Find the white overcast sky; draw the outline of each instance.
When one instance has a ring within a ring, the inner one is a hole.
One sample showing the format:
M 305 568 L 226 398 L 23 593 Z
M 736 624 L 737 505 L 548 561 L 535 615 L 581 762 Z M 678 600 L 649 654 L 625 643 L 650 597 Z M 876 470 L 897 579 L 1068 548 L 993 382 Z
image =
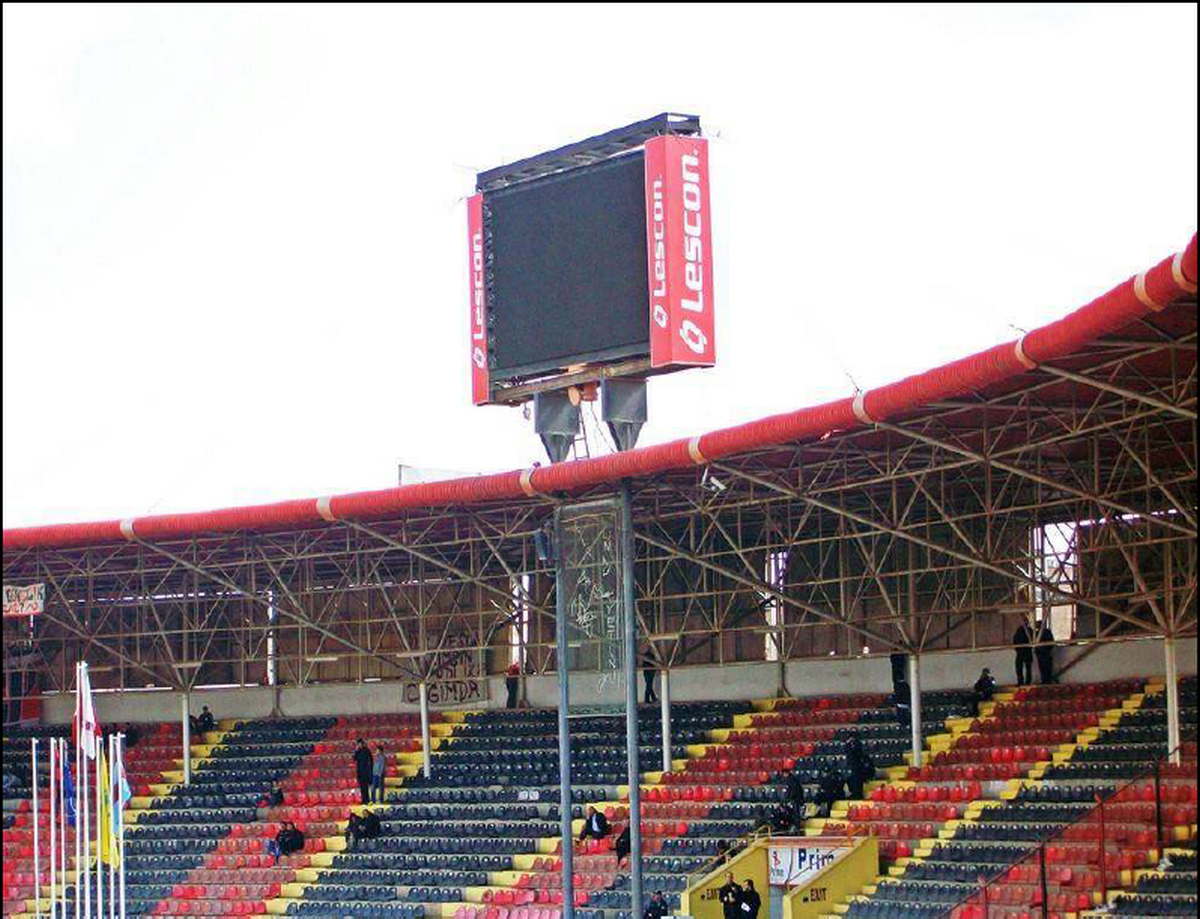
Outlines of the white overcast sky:
M 3 6 L 3 525 L 15 526 L 216 507 L 395 485 L 397 463 L 484 472 L 542 460 L 540 445 L 519 410 L 471 407 L 468 392 L 465 209 L 476 171 L 666 110 L 700 114 L 711 140 L 719 368 L 652 381 L 643 445 L 845 395 L 941 363 L 1057 317 L 1187 243 L 1197 224 L 1197 6 L 782 7 L 778 6 L 99 7 Z

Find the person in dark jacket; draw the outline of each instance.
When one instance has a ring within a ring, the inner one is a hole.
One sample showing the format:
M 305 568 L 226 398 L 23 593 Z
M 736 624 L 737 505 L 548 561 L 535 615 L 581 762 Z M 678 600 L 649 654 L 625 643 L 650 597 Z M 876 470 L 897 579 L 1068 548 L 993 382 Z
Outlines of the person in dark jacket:
M 347 849 L 352 851 L 357 849 L 359 842 L 364 839 L 374 839 L 378 837 L 381 831 L 381 824 L 379 816 L 372 811 L 368 811 L 362 816 L 352 813 L 349 820 L 346 831 Z
M 616 855 L 618 867 L 627 858 L 630 853 L 631 845 L 631 835 L 630 826 L 627 824 L 615 841 L 614 850 Z
M 199 732 L 204 733 L 215 730 L 215 719 L 208 707 L 206 704 L 197 718 L 196 726 Z
M 1022 686 L 1031 684 L 1033 680 L 1032 676 L 1033 652 L 1031 647 L 1032 641 L 1032 634 L 1026 621 L 1023 617 L 1012 638 L 1015 654 L 1015 664 L 1017 684 Z
M 901 679 L 894 684 L 894 689 L 888 701 L 894 708 L 896 713 L 897 723 L 906 730 L 911 729 L 911 719 L 912 715 L 911 706 L 911 688 L 907 680 Z
M 976 715 L 978 715 L 981 703 L 988 701 L 992 698 L 997 688 L 996 679 L 992 676 L 989 668 L 983 668 L 981 675 L 974 685 L 973 689 Z
M 656 891 L 652 896 L 644 911 L 644 919 L 662 919 L 669 914 L 669 908 L 664 895 L 662 891 Z
M 589 838 L 601 839 L 608 835 L 610 831 L 609 823 L 605 815 L 589 804 L 586 810 L 583 827 L 578 838 L 581 842 Z
M 354 763 L 357 781 L 360 790 L 361 804 L 368 804 L 370 800 L 370 793 L 373 771 L 373 758 L 363 738 L 359 738 L 356 743 L 352 758 Z
M 1054 662 L 1055 638 L 1047 615 L 1042 621 L 1036 636 L 1036 643 L 1034 651 L 1037 661 L 1040 679 L 1043 684 L 1056 682 L 1054 671 Z
M 520 675 L 521 671 L 520 664 L 514 660 L 506 670 L 505 681 L 507 694 L 506 707 L 510 709 L 517 709 L 520 683 Z
M 651 649 L 647 648 L 642 655 L 642 670 L 645 688 L 644 693 L 644 703 L 653 703 L 659 700 L 654 688 L 654 681 L 657 669 L 657 662 Z
M 846 783 L 851 800 L 862 800 L 865 782 L 875 777 L 876 767 L 874 762 L 864 749 L 860 739 L 854 735 L 847 743 L 847 772 Z
M 802 811 L 805 805 L 805 798 L 804 779 L 798 767 L 793 767 L 785 780 L 785 799 L 794 809 Z
M 284 802 L 284 794 L 277 781 L 266 797 L 266 807 L 280 807 Z
M 757 919 L 758 913 L 761 906 L 761 898 L 755 887 L 753 880 L 748 878 L 744 882 L 739 909 L 739 913 L 742 919 Z
M 723 909 L 723 919 L 739 919 L 740 906 L 742 894 L 742 887 L 735 881 L 732 871 L 726 875 L 726 883 L 718 891 L 718 897 Z
M 833 769 L 829 769 L 822 773 L 819 782 L 816 803 L 818 807 L 818 813 L 822 816 L 827 817 L 831 814 L 832 805 L 843 797 L 845 786 L 844 778 Z

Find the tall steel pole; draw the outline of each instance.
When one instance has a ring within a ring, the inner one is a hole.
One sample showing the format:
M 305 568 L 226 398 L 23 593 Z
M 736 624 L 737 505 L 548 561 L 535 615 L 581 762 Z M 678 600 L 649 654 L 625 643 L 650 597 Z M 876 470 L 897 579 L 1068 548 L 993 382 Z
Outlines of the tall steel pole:
M 191 759 L 190 748 L 191 744 L 190 721 L 190 701 L 188 692 L 185 688 L 181 695 L 181 716 L 183 785 L 191 785 Z
M 1167 750 L 1170 761 L 1175 764 L 1179 764 L 1181 760 L 1180 745 L 1180 719 L 1177 664 L 1175 638 L 1167 635 L 1164 639 L 1166 711 L 1167 723 Z
M 559 694 L 558 719 L 558 750 L 559 754 L 562 890 L 562 919 L 574 919 L 571 757 L 569 725 L 569 685 L 567 607 L 565 592 L 564 564 L 559 554 L 562 542 L 556 520 L 553 555 L 556 559 L 555 609 L 556 617 L 556 658 Z
M 625 624 L 626 739 L 629 792 L 631 905 L 630 915 L 636 918 L 643 915 L 640 813 L 640 784 L 636 670 L 637 644 L 636 598 L 634 560 L 634 543 L 631 498 L 628 482 L 623 480 L 620 487 L 620 509 L 622 552 L 623 598 Z
M 918 653 L 911 653 L 908 658 L 910 694 L 911 733 L 912 765 L 919 768 L 922 764 L 922 750 L 923 746 L 920 674 L 920 662 Z
M 428 779 L 431 775 L 432 752 L 428 695 L 428 684 L 423 678 L 419 685 L 419 706 L 423 756 L 423 776 Z M 381 798 L 385 793 L 381 791 Z
M 670 704 L 670 689 L 669 670 L 664 666 L 660 672 L 660 696 L 661 718 L 662 752 L 662 772 L 670 772 L 672 768 L 672 746 Z

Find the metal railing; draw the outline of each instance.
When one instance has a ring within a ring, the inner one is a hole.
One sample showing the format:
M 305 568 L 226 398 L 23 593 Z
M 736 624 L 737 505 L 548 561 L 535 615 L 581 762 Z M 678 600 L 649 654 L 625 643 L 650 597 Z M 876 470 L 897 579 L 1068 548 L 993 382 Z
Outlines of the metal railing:
M 1052 913 L 1079 912 L 1106 904 L 1109 891 L 1122 887 L 1121 873 L 1151 866 L 1134 864 L 1134 854 L 1142 843 L 1151 843 L 1146 849 L 1160 855 L 1169 844 L 1171 827 L 1165 819 L 1164 808 L 1176 802 L 1166 800 L 1171 783 L 1179 779 L 1195 785 L 1198 768 L 1195 759 L 1172 764 L 1172 757 L 1194 741 L 1169 752 L 1147 768 L 1096 797 L 1094 806 L 1075 820 L 1057 828 L 1050 835 L 1030 843 L 1030 849 L 1019 858 L 980 878 L 975 889 L 939 914 L 946 919 L 1008 919 L 1010 913 L 1038 914 L 1045 919 Z M 1142 814 L 1152 806 L 1153 831 L 1148 839 L 1140 831 L 1131 840 L 1126 824 L 1147 822 Z M 1008 895 L 1005 888 L 1034 887 L 1031 898 Z M 1074 896 L 1074 903 L 1061 903 L 1057 896 Z M 1078 871 L 1087 877 L 1077 878 L 1077 868 L 1081 862 L 1089 866 Z M 1101 898 L 1097 904 L 1092 896 L 1098 889 Z M 1098 885 L 1086 883 L 1093 876 Z

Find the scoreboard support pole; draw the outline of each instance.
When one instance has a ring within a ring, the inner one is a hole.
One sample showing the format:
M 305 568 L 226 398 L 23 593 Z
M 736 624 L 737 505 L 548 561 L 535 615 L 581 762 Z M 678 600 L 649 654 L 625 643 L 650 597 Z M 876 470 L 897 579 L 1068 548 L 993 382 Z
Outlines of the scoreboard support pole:
M 559 694 L 558 723 L 558 740 L 560 791 L 561 852 L 562 919 L 574 919 L 572 804 L 571 755 L 568 713 L 570 696 L 569 687 L 567 618 L 567 607 L 561 561 L 555 566 L 557 571 L 555 592 L 556 620 L 556 659 Z M 558 550 L 557 544 L 554 549 L 556 555 Z
M 623 480 L 620 486 L 620 497 L 625 653 L 624 669 L 626 696 L 626 730 L 629 801 L 631 900 L 630 915 L 634 918 L 643 916 L 642 887 L 642 852 L 640 792 L 639 745 L 636 670 L 637 648 L 637 625 L 633 527 L 631 497 L 628 481 Z

